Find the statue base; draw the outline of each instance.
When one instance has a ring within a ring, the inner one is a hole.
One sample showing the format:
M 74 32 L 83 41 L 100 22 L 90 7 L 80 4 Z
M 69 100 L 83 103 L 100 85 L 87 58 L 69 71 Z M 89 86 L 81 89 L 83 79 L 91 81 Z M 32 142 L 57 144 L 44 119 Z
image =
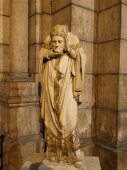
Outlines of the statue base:
M 24 164 L 21 169 L 21 170 L 80 170 L 77 168 L 73 165 L 72 164 L 62 163 L 52 162 L 44 159 L 43 161 L 43 154 L 41 153 L 35 153 L 33 154 L 32 154 Z M 82 167 L 84 168 L 80 169 L 81 170 L 101 170 L 100 163 L 99 164 L 99 159 L 98 157 L 90 156 L 84 156 L 82 162 Z

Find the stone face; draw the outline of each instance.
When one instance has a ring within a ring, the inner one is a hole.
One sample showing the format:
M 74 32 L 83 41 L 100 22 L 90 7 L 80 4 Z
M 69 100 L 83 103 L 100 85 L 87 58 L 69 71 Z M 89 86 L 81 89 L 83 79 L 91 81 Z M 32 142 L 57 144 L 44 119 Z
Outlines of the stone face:
M 113 109 L 117 109 L 118 107 L 118 99 L 117 101 L 118 97 L 118 76 L 116 75 L 99 75 L 97 78 L 98 83 L 97 88 L 98 89 L 97 92 L 97 102 L 96 100 L 98 107 L 102 108 Z
M 98 44 L 98 56 L 97 54 L 98 58 L 97 60 L 98 66 L 98 73 L 117 73 L 119 72 L 119 68 L 120 52 L 120 41 L 118 40 L 114 41 L 112 41 L 104 43 L 102 43 Z
M 71 3 L 71 0 L 65 0 L 67 1 L 63 0 L 58 1 L 60 0 L 52 0 L 51 4 L 52 2 L 52 13 L 54 13 L 61 9 L 65 7 Z
M 1 0 L 0 3 L 0 15 L 5 15 L 9 16 L 10 14 L 10 0 Z
M 98 15 L 98 29 L 99 27 L 98 36 L 98 41 L 100 42 L 107 41 L 120 38 L 120 22 L 121 24 L 120 15 L 120 5 L 119 5 L 101 12 Z
M 87 75 L 86 73 L 84 80 L 84 85 L 83 89 L 84 89 L 82 93 L 82 104 L 78 106 L 80 107 L 78 108 L 92 108 L 90 107 L 94 106 L 95 102 L 95 96 L 94 91 L 95 93 L 93 86 L 95 85 L 93 85 L 95 82 L 95 77 L 91 75 Z
M 113 111 L 111 111 L 104 109 L 99 109 L 98 107 L 97 112 L 97 125 L 96 123 L 97 131 L 97 140 L 99 140 L 103 142 L 107 142 L 106 143 L 115 145 L 117 141 L 117 134 L 116 136 L 117 130 L 117 123 L 116 125 L 117 117 L 117 112 Z
M 118 114 L 118 137 L 117 141 L 118 139 L 117 143 L 119 144 L 126 143 L 127 139 L 127 122 L 126 124 L 127 120 L 127 112 L 125 111 L 119 111 Z
M 93 64 L 94 66 L 93 56 L 94 54 L 94 60 L 96 60 L 95 57 L 95 53 L 94 52 L 95 48 L 95 44 L 93 43 L 85 42 L 81 41 L 81 43 L 80 41 L 81 45 L 83 48 L 86 55 L 86 62 L 85 73 L 93 73 Z
M 41 33 L 42 40 L 43 44 L 46 38 L 50 33 L 51 29 L 51 23 L 52 25 L 51 21 L 52 23 L 51 16 L 52 15 L 42 14 L 41 19 L 41 24 L 42 22 L 41 27 L 42 32 Z
M 82 0 L 72 0 L 72 3 L 78 5 L 82 6 L 83 7 L 87 8 L 91 10 L 96 10 L 96 4 L 94 3 L 97 3 L 93 0 L 86 1 Z
M 119 0 L 100 0 L 102 1 L 97 1 L 99 2 L 98 5 L 99 6 L 99 10 L 103 10 L 107 8 L 109 8 L 118 4 L 120 4 L 121 1 Z
M 29 3 L 29 14 L 30 16 L 36 13 L 36 0 L 30 0 Z
M 11 48 L 11 66 L 10 68 L 11 72 L 15 72 L 22 73 L 20 72 L 27 73 L 28 73 L 28 0 L 24 0 L 20 1 L 17 2 L 17 0 L 13 0 L 11 4 L 11 34 L 10 38 Z
M 105 170 L 117 170 L 117 153 L 115 151 L 104 148 L 100 146 L 101 147 L 97 146 L 99 147 L 96 147 L 97 151 L 97 156 L 98 154 L 101 165 L 102 170 L 104 169 Z M 122 168 L 121 170 L 123 170 Z
M 40 49 L 42 46 L 41 44 L 33 44 L 35 45 L 31 45 L 29 48 L 29 59 L 30 57 L 29 64 L 29 72 L 32 73 L 38 73 L 38 57 Z M 35 65 L 36 62 L 36 67 Z
M 122 9 L 120 10 L 122 10 L 121 23 L 121 38 L 126 39 L 127 41 L 127 16 L 126 18 L 127 14 L 127 6 L 126 5 L 122 5 Z
M 119 78 L 119 91 L 118 96 L 119 94 L 118 104 L 119 108 L 118 106 L 119 110 L 127 110 L 127 75 L 120 75 Z
M 14 142 L 6 143 L 5 144 L 5 148 L 4 163 L 7 170 L 19 170 L 26 159 L 26 158 L 34 152 L 36 152 L 37 144 L 37 142 L 35 141 L 26 141 L 28 142 L 23 142 L 19 144 L 13 143 Z M 14 160 L 15 157 L 15 162 Z
M 70 18 L 71 14 L 71 6 L 70 5 L 66 7 L 57 12 L 52 15 L 52 27 L 56 25 L 56 24 L 60 24 L 67 25 L 69 28 L 70 30 L 71 22 L 71 16 Z
M 80 135 L 80 139 L 81 137 L 82 139 L 91 137 L 91 111 L 92 113 L 91 109 L 79 109 L 78 112 L 78 126 Z
M 39 118 L 38 113 L 39 115 L 38 107 L 32 106 L 28 106 L 26 107 L 19 107 L 18 110 L 15 106 L 15 108 L 11 108 L 10 111 L 10 134 L 8 134 L 12 137 L 18 137 L 25 136 L 35 134 L 39 133 L 38 132 L 38 125 L 39 123 L 38 116 Z
M 122 0 L 123 5 L 124 4 L 127 4 L 127 0 Z
M 95 35 L 94 29 L 95 23 L 96 13 L 95 15 L 93 11 L 90 11 L 77 6 L 73 5 L 72 6 L 72 14 L 71 27 L 71 31 L 78 36 L 80 40 L 92 41 L 93 43 Z M 86 26 L 87 24 L 87 28 Z
M 5 16 L 0 15 L 0 24 L 1 22 L 0 31 L 0 43 L 7 44 L 9 44 L 10 40 L 10 18 Z
M 120 66 L 119 70 L 120 68 L 119 72 L 121 73 L 125 73 L 123 74 L 127 73 L 127 65 L 126 67 L 127 59 L 126 55 L 127 47 L 127 41 L 125 40 L 121 40 L 120 43 Z
M 49 13 L 51 14 L 51 2 L 53 1 L 49 0 L 44 1 L 46 0 L 41 0 L 42 4 L 41 3 L 42 8 L 42 12 Z M 59 4 L 59 3 L 58 2 L 58 4 Z

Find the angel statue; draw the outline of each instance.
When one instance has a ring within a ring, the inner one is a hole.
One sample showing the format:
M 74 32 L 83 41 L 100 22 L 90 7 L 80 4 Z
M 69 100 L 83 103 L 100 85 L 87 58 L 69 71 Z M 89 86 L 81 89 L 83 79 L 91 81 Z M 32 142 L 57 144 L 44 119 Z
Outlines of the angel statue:
M 50 35 L 46 39 L 44 46 L 41 49 L 39 55 L 39 68 L 40 82 L 42 87 L 41 98 L 41 125 L 44 121 L 44 125 L 41 126 L 44 140 L 46 145 L 45 153 L 46 159 L 59 162 L 61 161 L 73 164 L 73 165 L 78 166 L 79 162 L 81 162 L 79 157 L 80 153 L 79 149 L 80 145 L 78 129 L 77 120 L 77 112 L 78 114 L 77 108 L 80 103 L 81 105 L 81 95 L 83 88 L 84 74 L 85 64 L 86 60 L 84 52 L 80 44 L 78 37 L 72 33 L 68 31 L 68 27 L 65 25 L 57 25 L 52 28 Z

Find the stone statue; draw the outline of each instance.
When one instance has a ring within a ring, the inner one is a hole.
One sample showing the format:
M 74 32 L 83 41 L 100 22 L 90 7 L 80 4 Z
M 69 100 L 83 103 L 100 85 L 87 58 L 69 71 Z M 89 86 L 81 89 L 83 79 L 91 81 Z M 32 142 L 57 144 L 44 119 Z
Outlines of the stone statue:
M 53 27 L 53 28 L 50 34 L 46 39 L 44 46 L 41 49 L 39 55 L 39 68 L 40 80 L 42 88 L 41 99 L 41 120 L 44 120 L 44 124 L 43 128 L 45 131 L 43 137 L 46 142 L 46 159 L 54 161 L 63 161 L 77 165 L 79 161 L 79 146 L 80 146 L 78 130 L 77 121 L 77 107 L 81 102 L 81 95 L 83 88 L 84 73 L 85 65 L 85 60 L 86 62 L 84 51 L 80 45 L 79 40 L 77 36 L 68 31 L 68 27 L 64 25 L 57 25 Z

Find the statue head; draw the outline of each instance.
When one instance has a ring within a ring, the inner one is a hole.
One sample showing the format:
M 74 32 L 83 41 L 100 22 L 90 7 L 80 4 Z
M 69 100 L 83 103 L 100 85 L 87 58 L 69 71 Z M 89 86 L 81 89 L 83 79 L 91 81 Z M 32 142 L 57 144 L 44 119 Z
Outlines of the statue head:
M 64 50 L 66 45 L 65 42 L 67 35 L 68 31 L 68 27 L 64 25 L 57 25 L 55 26 L 54 26 L 50 34 L 51 38 L 51 48 L 54 52 L 62 54 L 60 53 L 63 53 Z

